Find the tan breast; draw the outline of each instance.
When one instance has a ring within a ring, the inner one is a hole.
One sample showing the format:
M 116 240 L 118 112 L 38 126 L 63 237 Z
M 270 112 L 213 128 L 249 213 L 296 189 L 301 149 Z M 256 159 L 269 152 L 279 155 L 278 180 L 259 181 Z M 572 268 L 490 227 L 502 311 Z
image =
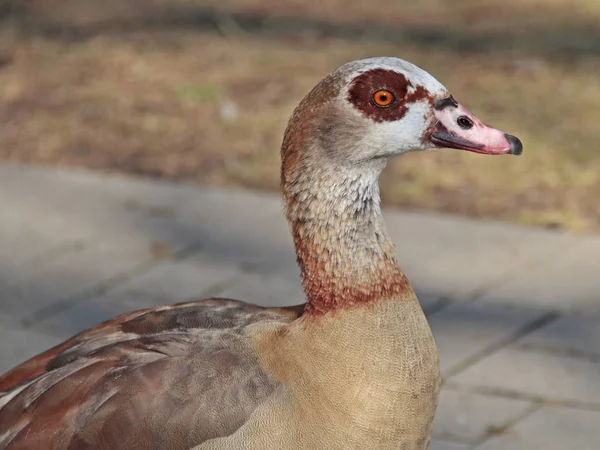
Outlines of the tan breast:
M 407 298 L 379 302 L 360 308 L 339 311 L 309 320 L 303 319 L 285 326 L 258 324 L 249 328 L 264 366 L 283 384 L 267 402 L 257 409 L 243 427 L 229 437 L 216 439 L 197 446 L 195 450 L 216 449 L 388 449 L 423 450 L 427 448 L 437 402 L 440 379 L 437 354 L 431 332 L 417 300 L 412 295 Z

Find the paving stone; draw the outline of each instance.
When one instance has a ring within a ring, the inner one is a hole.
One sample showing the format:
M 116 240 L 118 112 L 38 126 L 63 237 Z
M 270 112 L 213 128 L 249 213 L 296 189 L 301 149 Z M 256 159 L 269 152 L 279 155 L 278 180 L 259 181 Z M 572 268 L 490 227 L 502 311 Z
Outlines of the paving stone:
M 482 291 L 499 284 L 506 278 L 537 261 L 544 260 L 553 255 L 558 254 L 575 242 L 571 236 L 523 227 L 513 226 L 487 221 L 473 221 L 463 218 L 417 213 L 396 212 L 387 215 L 391 230 L 401 230 L 397 234 L 391 233 L 398 247 L 398 258 L 412 284 L 428 291 L 430 295 L 447 297 L 457 300 L 469 299 Z
M 26 270 L 32 264 L 39 264 L 43 259 L 47 260 L 51 259 L 52 254 L 56 255 L 68 248 L 70 242 L 72 248 L 78 241 L 72 237 L 63 239 L 58 238 L 54 239 L 44 234 L 38 232 L 27 227 L 19 227 L 19 229 L 11 229 L 4 223 L 0 223 L 0 251 L 3 256 L 0 260 L 0 275 L 6 278 L 22 270 Z
M 2 178 L 2 188 L 0 192 L 0 199 L 15 206 L 6 209 L 5 213 L 7 217 L 6 222 L 2 224 L 2 228 L 21 224 L 43 235 L 47 236 L 50 241 L 61 238 L 64 233 L 86 239 L 93 235 L 94 222 L 86 220 L 89 216 L 100 220 L 103 216 L 110 217 L 110 209 L 106 207 L 105 195 L 102 190 L 84 183 L 72 184 L 67 181 L 73 176 L 67 172 L 12 167 L 9 170 L 4 166 L 0 171 Z M 14 199 L 18 199 L 18 203 L 14 203 Z M 113 218 L 118 221 L 118 217 Z
M 533 346 L 545 349 L 552 349 L 567 352 L 581 352 L 597 356 L 600 360 L 600 317 L 596 316 L 589 317 L 575 316 L 571 316 L 561 318 L 541 328 L 519 340 L 517 344 L 528 346 Z
M 471 448 L 471 447 L 461 444 L 446 441 L 442 441 L 434 439 L 432 439 L 429 450 L 467 450 Z
M 305 298 L 300 279 L 292 279 L 274 274 L 245 274 L 232 281 L 234 282 L 216 293 L 216 296 L 236 299 L 265 306 L 286 306 L 300 304 L 305 302 Z
M 414 289 L 420 304 L 426 315 L 430 315 L 430 313 L 437 310 L 440 299 L 440 297 L 435 295 L 431 295 L 425 292 L 421 292 L 421 287 L 413 285 L 413 289 Z
M 46 264 L 29 271 L 20 271 L 14 274 L 8 279 L 2 280 L 0 287 L 0 294 L 2 298 L 0 309 L 4 319 L 13 320 L 19 320 L 29 316 L 62 300 L 79 295 L 86 291 L 94 288 L 105 281 L 134 269 L 146 259 L 151 252 L 138 253 L 100 243 L 96 243 L 77 250 L 59 255 L 54 259 Z
M 439 439 L 461 442 L 467 444 L 476 444 L 488 435 L 514 421 L 526 413 L 532 406 L 532 402 L 521 400 L 511 399 L 495 396 L 489 396 L 457 391 L 442 389 L 434 427 L 433 436 Z
M 458 383 L 462 386 L 472 386 L 512 391 L 528 395 L 538 396 L 549 400 L 581 402 L 600 406 L 600 363 L 580 358 L 561 356 L 548 353 L 520 349 L 515 346 L 509 346 L 487 357 L 455 376 L 449 378 L 449 381 Z
M 36 209 L 43 213 L 49 211 L 59 211 L 62 218 L 74 211 L 85 212 L 87 216 L 94 216 L 100 220 L 107 210 L 126 212 L 148 216 L 175 216 L 179 214 L 191 217 L 200 217 L 213 222 L 225 222 L 229 219 L 235 222 L 242 216 L 261 217 L 278 214 L 281 210 L 281 199 L 275 195 L 257 193 L 243 190 L 202 188 L 190 183 L 180 183 L 145 177 L 132 177 L 115 174 L 100 174 L 82 170 L 50 170 L 45 168 L 18 166 L 1 166 L 0 173 L 3 188 L 0 196 L 4 195 L 8 200 L 18 198 L 20 208 L 22 204 L 36 206 L 27 210 Z
M 257 221 L 263 221 L 268 217 L 281 215 L 281 201 L 277 196 L 258 194 L 246 191 L 217 189 L 200 189 L 193 185 L 172 183 L 150 179 L 103 175 L 74 171 L 56 171 L 13 167 L 0 169 L 3 176 L 0 200 L 19 198 L 18 208 L 9 208 L 4 214 L 8 217 L 0 226 L 3 236 L 8 228 L 18 229 L 26 225 L 52 242 L 66 233 L 81 240 L 94 240 L 130 246 L 134 244 L 146 246 L 156 242 L 176 251 L 189 245 L 210 234 L 218 235 L 228 231 L 229 238 L 235 231 L 238 235 Z
M 31 207 L 26 201 L 4 190 L 0 188 L 0 202 L 3 206 L 2 217 L 0 224 L 0 251 L 3 256 L 0 260 L 0 276 L 7 278 L 20 271 L 27 270 L 32 263 L 38 264 L 51 259 L 50 256 L 59 254 L 61 250 L 74 246 L 89 235 L 70 224 L 65 218 L 52 211 L 41 211 L 37 204 Z M 15 198 L 19 198 L 19 202 L 15 204 Z
M 486 293 L 481 300 L 487 303 L 518 305 L 526 305 L 543 309 L 553 309 L 565 311 L 594 309 L 600 307 L 600 238 L 592 237 L 586 237 L 576 241 L 561 253 L 515 273 L 502 284 Z
M 225 262 L 238 265 L 246 270 L 264 273 L 275 273 L 299 279 L 300 272 L 296 262 L 296 257 L 292 239 L 288 226 L 282 217 L 265 218 L 252 224 L 242 223 L 237 224 L 235 229 L 232 224 L 228 230 L 213 226 L 207 229 L 200 241 L 198 256 L 202 258 L 216 259 Z M 195 256 L 189 257 L 192 261 Z
M 188 260 L 174 261 L 167 260 L 159 262 L 146 272 L 133 278 L 111 290 L 111 295 L 116 296 L 123 294 L 140 299 L 140 307 L 148 306 L 144 300 L 145 295 L 162 303 L 172 303 L 191 300 L 208 295 L 213 295 L 221 285 L 230 283 L 239 273 L 239 269 L 234 265 L 228 264 L 218 260 L 211 260 L 198 258 L 192 261 Z
M 446 218 L 441 222 L 436 220 L 434 215 L 400 211 L 389 208 L 383 208 L 383 214 L 390 237 L 397 246 L 397 253 L 399 261 L 402 266 L 412 263 L 418 266 L 425 266 L 433 256 L 449 245 L 452 240 L 452 233 L 447 233 L 448 227 L 453 227 L 455 223 L 451 218 Z
M 0 375 L 17 365 L 31 357 L 61 342 L 60 338 L 46 333 L 29 330 L 20 329 L 4 325 L 0 329 Z
M 246 190 L 234 189 L 203 187 L 190 183 L 181 183 L 140 177 L 113 176 L 105 178 L 103 188 L 111 197 L 118 198 L 128 209 L 141 211 L 150 214 L 172 211 L 175 215 L 199 219 L 226 227 L 230 224 L 236 225 L 281 215 L 283 208 L 282 198 L 278 195 L 266 194 Z
M 480 450 L 530 450 L 534 449 L 553 450 L 598 450 L 600 440 L 600 412 L 546 406 L 520 421 L 503 434 L 494 437 L 475 449 Z
M 488 305 L 483 306 L 476 303 L 469 304 L 455 304 L 432 314 L 428 319 L 433 332 L 440 357 L 441 374 L 446 375 L 456 370 L 469 359 L 495 344 L 502 342 L 539 316 L 539 312 L 534 311 L 510 309 Z

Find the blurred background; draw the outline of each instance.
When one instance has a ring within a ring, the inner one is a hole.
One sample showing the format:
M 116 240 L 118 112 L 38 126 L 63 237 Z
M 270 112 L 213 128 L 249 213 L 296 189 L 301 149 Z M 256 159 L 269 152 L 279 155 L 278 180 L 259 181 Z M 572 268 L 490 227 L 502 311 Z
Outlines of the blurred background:
M 0 5 L 0 159 L 16 162 L 81 167 L 195 181 L 204 185 L 239 186 L 276 191 L 279 180 L 279 144 L 289 115 L 301 98 L 323 75 L 346 61 L 373 56 L 397 56 L 421 66 L 445 84 L 459 101 L 488 123 L 520 137 L 526 146 L 522 158 L 494 158 L 450 151 L 405 156 L 391 165 L 382 177 L 382 192 L 386 204 L 454 213 L 585 232 L 600 230 L 600 152 L 598 148 L 600 109 L 600 3 L 596 0 L 426 0 L 415 2 L 320 0 L 1 0 Z

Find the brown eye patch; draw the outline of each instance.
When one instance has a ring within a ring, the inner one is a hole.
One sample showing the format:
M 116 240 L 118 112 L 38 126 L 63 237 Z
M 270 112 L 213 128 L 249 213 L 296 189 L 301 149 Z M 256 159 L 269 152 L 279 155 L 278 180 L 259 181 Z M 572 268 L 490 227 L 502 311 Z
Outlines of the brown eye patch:
M 408 110 L 409 104 L 425 99 L 430 99 L 429 93 L 420 85 L 415 86 L 402 74 L 388 69 L 372 69 L 357 76 L 353 81 L 348 92 L 348 100 L 367 117 L 377 122 L 401 120 Z M 408 91 L 409 87 L 415 88 L 409 95 Z

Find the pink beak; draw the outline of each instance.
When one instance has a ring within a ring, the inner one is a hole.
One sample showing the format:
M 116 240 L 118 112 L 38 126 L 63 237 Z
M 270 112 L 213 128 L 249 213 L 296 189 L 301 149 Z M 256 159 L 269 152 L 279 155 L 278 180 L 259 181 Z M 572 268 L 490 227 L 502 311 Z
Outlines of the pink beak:
M 523 148 L 521 141 L 516 137 L 487 126 L 450 96 L 436 102 L 435 111 L 436 124 L 429 138 L 432 143 L 438 147 L 461 149 L 478 153 L 494 155 L 509 154 L 518 155 L 522 154 Z

